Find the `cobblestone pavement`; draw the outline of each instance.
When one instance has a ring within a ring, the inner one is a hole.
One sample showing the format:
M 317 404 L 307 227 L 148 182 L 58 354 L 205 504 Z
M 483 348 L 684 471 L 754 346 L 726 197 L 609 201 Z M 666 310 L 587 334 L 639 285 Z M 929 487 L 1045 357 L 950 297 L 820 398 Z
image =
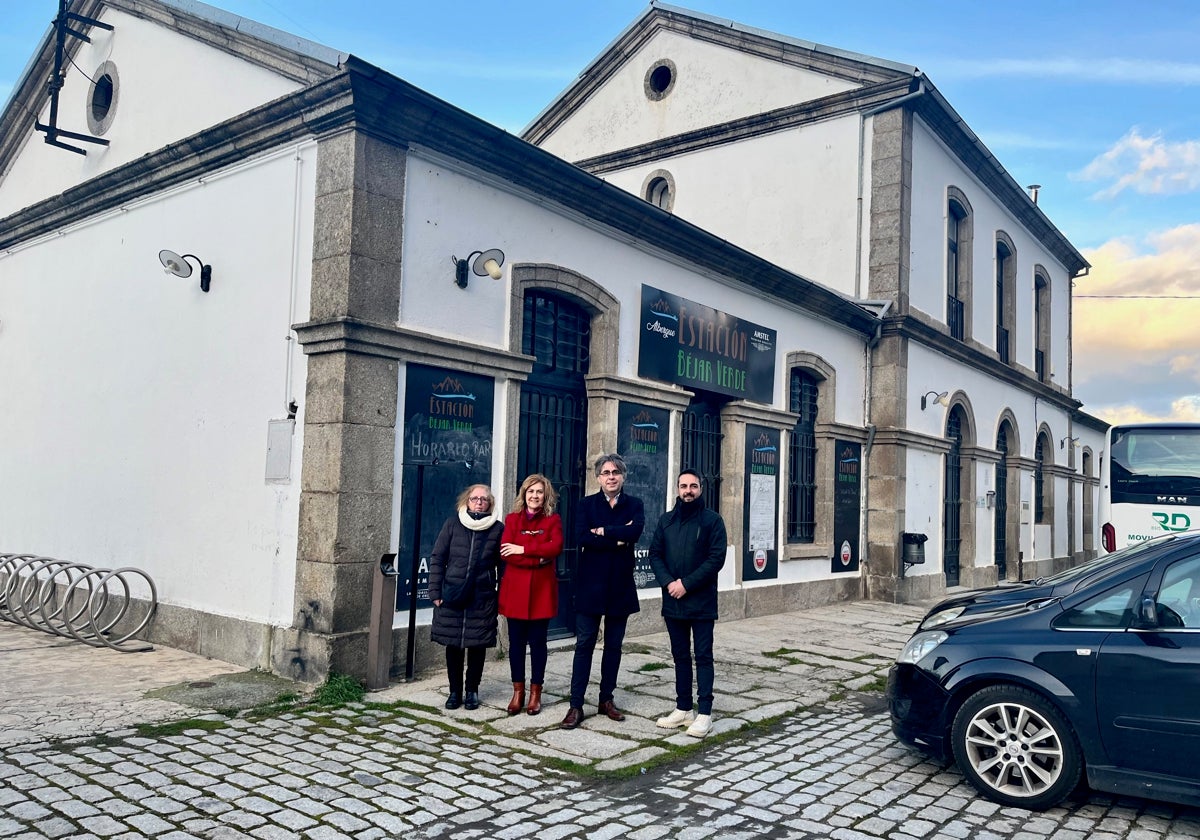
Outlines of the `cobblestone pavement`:
M 561 732 L 555 727 L 565 707 L 561 700 L 537 718 L 502 714 L 504 663 L 489 662 L 484 710 L 444 712 L 439 676 L 369 696 L 368 702 L 331 710 L 308 706 L 262 718 L 202 714 L 178 726 L 151 730 L 119 729 L 98 734 L 0 747 L 0 838 L 363 838 L 752 838 L 1088 838 L 1134 840 L 1200 836 L 1200 810 L 1089 794 L 1042 814 L 997 806 L 978 797 L 953 769 L 940 766 L 896 744 L 889 731 L 874 660 L 890 659 L 893 642 L 872 642 L 871 667 L 860 673 L 820 640 L 829 633 L 885 637 L 888 625 L 900 642 L 920 609 L 874 604 L 827 607 L 780 618 L 785 631 L 759 634 L 761 619 L 718 626 L 726 653 L 718 666 L 718 715 L 739 725 L 703 741 L 647 730 L 638 712 L 622 725 L 590 716 L 581 731 Z M 633 640 L 626 676 L 645 678 L 636 688 L 622 689 L 618 699 L 631 708 L 644 702 L 664 711 L 657 681 L 670 679 L 638 658 L 659 656 L 656 637 Z M 554 680 L 561 679 L 566 650 L 551 654 Z M 616 741 L 615 755 L 595 748 L 600 738 Z M 776 716 L 749 713 L 767 707 L 785 709 Z M 751 653 L 769 647 L 760 669 Z M 845 683 L 864 680 L 857 690 Z

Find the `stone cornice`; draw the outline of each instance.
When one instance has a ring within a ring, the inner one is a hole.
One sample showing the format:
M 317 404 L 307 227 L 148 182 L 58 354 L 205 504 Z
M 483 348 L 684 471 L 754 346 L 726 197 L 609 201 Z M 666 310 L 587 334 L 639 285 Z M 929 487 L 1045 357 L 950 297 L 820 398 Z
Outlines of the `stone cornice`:
M 1081 403 L 1068 394 L 1036 380 L 1026 368 L 1003 364 L 993 352 L 981 350 L 972 345 L 952 338 L 943 326 L 931 324 L 911 315 L 893 315 L 885 318 L 882 327 L 882 336 L 897 335 L 930 348 L 941 354 L 964 364 L 1068 412 L 1079 410 Z
M 591 374 L 585 377 L 586 391 L 589 399 L 611 398 L 629 401 L 669 410 L 685 410 L 690 402 L 694 393 L 674 385 L 643 380 L 634 380 L 603 374 Z
M 764 425 L 782 430 L 793 428 L 798 418 L 798 414 L 743 400 L 738 400 L 726 404 L 722 410 L 722 420 L 735 420 L 742 423 L 752 423 Z
M 471 366 L 473 370 L 487 375 L 523 379 L 527 377 L 534 363 L 534 358 L 499 349 L 466 344 L 456 338 L 436 336 L 394 325 L 371 323 L 349 318 L 338 318 L 293 325 L 305 354 L 346 353 L 374 356 L 440 366 L 456 362 Z
M 883 104 L 909 92 L 909 79 L 880 83 L 869 88 L 843 92 L 710 126 L 578 161 L 576 165 L 594 174 L 602 174 L 707 148 L 731 143 L 841 116 L 851 114 Z
M 290 142 L 326 132 L 353 121 L 354 101 L 349 76 L 341 74 L 224 122 L 109 171 L 0 220 L 0 249 L 9 247 L 192 180 Z

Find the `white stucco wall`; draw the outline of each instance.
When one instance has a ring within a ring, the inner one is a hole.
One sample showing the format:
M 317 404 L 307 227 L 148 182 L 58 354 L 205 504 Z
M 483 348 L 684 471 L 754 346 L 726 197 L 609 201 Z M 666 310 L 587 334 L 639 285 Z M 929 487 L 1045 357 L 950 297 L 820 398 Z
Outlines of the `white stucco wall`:
M 299 88 L 297 83 L 159 25 L 106 7 L 98 19 L 115 27 L 113 31 L 90 30 L 91 43 L 82 43 L 74 61 L 80 69 L 68 65 L 64 86 L 59 95 L 59 128 L 89 134 L 87 116 L 90 106 L 91 82 L 83 73 L 93 76 L 106 60 L 116 64 L 118 83 L 111 126 L 102 138 L 109 141 L 108 147 L 75 141 L 65 141 L 88 151 L 86 156 L 45 144 L 45 135 L 29 126 L 29 137 L 10 171 L 0 174 L 0 218 L 164 146 Z M 37 117 L 42 123 L 49 122 L 49 99 Z
M 6 399 L 0 418 L 0 551 L 26 551 L 101 567 L 135 566 L 154 578 L 161 602 L 283 626 L 291 620 L 298 516 L 302 413 L 293 436 L 291 482 L 265 481 L 268 421 L 285 418 L 289 399 L 304 403 L 305 358 L 290 337 L 290 325 L 308 319 L 316 147 L 308 142 L 225 171 L 0 254 L 0 392 Z M 200 291 L 197 271 L 187 280 L 165 274 L 156 256 L 164 248 L 197 255 L 214 267 L 210 293 Z
M 612 236 L 556 209 L 450 168 L 441 163 L 410 154 L 406 188 L 406 221 L 400 325 L 496 348 L 507 348 L 507 330 L 521 328 L 506 321 L 511 293 L 511 266 L 518 263 L 549 263 L 575 271 L 609 290 L 621 303 L 617 376 L 637 379 L 640 295 L 643 283 L 682 296 L 777 331 L 778 341 L 773 407 L 787 407 L 787 353 L 804 349 L 822 357 L 837 370 L 835 416 L 821 419 L 863 426 L 863 337 L 844 328 L 789 309 L 757 295 L 735 289 L 686 265 Z M 498 247 L 506 253 L 505 279 L 498 281 L 472 275 L 465 291 L 454 286 L 450 255 Z M 822 577 L 800 563 L 780 563 L 781 581 Z M 497 393 L 495 440 L 516 433 L 503 427 L 504 409 Z M 499 488 L 503 475 L 498 446 L 492 481 Z M 678 441 L 672 440 L 672 463 L 678 463 Z M 829 577 L 829 562 L 825 558 L 823 577 Z M 781 503 L 779 533 L 783 532 Z
M 912 230 L 910 260 L 910 305 L 944 323 L 946 316 L 946 239 L 949 186 L 956 186 L 967 195 L 973 216 L 972 288 L 970 337 L 991 349 L 996 345 L 996 286 L 995 281 L 996 231 L 1007 232 L 1016 248 L 1016 323 L 1009 326 L 1011 356 L 1019 365 L 1034 368 L 1034 269 L 1038 264 L 1045 269 L 1051 284 L 1051 351 L 1048 361 L 1054 384 L 1068 387 L 1070 282 L 1065 268 L 998 202 L 928 129 L 918 116 L 913 121 L 912 204 Z
M 659 30 L 615 71 L 587 101 L 539 145 L 573 162 L 616 150 L 856 88 L 856 84 L 698 40 L 674 32 Z M 644 92 L 646 73 L 662 58 L 675 62 L 675 84 L 663 99 L 652 101 Z
M 643 195 L 648 176 L 659 169 L 670 173 L 676 185 L 672 213 L 782 267 L 848 295 L 856 294 L 855 275 L 858 214 L 858 179 L 859 119 L 855 116 L 833 119 L 706 149 L 603 175 L 605 179 L 637 195 Z

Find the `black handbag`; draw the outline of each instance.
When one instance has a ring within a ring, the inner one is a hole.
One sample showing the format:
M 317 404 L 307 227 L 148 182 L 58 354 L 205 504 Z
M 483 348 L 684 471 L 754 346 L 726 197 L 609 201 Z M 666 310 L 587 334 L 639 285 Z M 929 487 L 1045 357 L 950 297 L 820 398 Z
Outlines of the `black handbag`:
M 442 606 L 452 609 L 461 610 L 471 605 L 474 600 L 474 580 L 469 577 L 460 582 L 452 584 L 444 584 L 442 594 Z

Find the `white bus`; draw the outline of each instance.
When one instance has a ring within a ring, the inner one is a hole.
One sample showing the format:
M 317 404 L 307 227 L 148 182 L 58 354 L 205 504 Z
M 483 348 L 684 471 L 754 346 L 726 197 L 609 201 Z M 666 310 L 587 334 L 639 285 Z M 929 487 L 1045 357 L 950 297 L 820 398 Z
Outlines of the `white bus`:
M 1116 425 L 1109 428 L 1101 470 L 1099 514 L 1104 551 L 1110 552 L 1166 534 L 1200 528 L 1200 423 L 1147 423 Z

